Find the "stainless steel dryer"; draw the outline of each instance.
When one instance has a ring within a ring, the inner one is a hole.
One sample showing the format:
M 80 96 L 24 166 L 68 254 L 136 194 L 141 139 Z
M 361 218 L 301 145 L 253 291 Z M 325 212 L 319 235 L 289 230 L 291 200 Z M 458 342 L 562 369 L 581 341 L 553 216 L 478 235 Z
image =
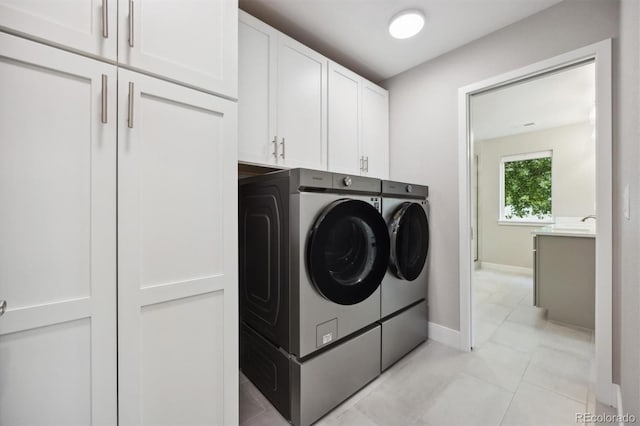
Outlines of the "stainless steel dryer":
M 390 257 L 389 268 L 381 286 L 382 364 L 383 371 L 427 338 L 427 260 L 429 249 L 428 186 L 389 181 L 382 181 L 382 213 L 387 223 L 390 236 Z
M 241 332 L 241 368 L 246 375 L 287 419 L 300 426 L 312 423 L 375 377 L 380 373 L 380 301 L 380 284 L 387 270 L 390 249 L 387 225 L 381 214 L 380 180 L 301 169 L 295 169 L 241 180 L 239 199 L 239 268 Z

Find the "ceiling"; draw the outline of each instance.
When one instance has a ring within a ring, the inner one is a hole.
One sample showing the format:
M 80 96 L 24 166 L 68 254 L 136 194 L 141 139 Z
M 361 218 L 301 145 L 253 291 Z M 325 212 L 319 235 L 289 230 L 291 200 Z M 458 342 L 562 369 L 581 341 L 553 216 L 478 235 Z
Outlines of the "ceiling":
M 560 0 L 239 0 L 240 8 L 337 62 L 375 82 L 379 82 L 531 15 L 562 1 Z M 426 16 L 426 22 L 423 31 L 412 39 L 394 40 L 388 33 L 388 23 L 393 16 L 404 9 L 422 9 Z
M 595 102 L 595 63 L 589 64 L 550 74 L 513 85 L 472 96 L 471 101 L 471 114 L 473 138 L 477 141 L 557 127 L 570 124 L 589 121 Z M 528 123 L 535 123 L 534 125 L 524 126 Z

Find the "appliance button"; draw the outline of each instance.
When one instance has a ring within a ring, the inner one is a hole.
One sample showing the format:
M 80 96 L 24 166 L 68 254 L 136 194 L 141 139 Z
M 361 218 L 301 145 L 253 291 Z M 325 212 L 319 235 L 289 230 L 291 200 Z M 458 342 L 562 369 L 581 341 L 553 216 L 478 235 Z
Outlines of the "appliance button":
M 348 176 L 346 177 L 345 177 L 343 181 L 344 181 L 345 186 L 351 186 L 352 182 L 352 179 Z
M 406 187 L 406 191 L 410 193 L 411 193 L 413 189 L 411 184 L 408 184 Z

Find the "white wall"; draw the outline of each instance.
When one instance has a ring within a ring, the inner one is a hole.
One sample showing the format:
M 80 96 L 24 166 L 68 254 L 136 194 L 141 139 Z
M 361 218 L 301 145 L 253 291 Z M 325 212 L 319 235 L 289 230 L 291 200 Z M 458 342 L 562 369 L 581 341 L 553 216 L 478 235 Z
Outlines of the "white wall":
M 614 381 L 621 385 L 626 411 L 640 416 L 640 264 L 638 260 L 640 232 L 638 194 L 640 190 L 640 160 L 638 151 L 640 112 L 638 96 L 640 37 L 640 0 L 566 0 L 557 5 L 390 79 L 382 84 L 390 91 L 390 173 L 392 179 L 412 181 L 430 185 L 432 245 L 429 292 L 430 321 L 459 330 L 458 224 L 457 89 L 462 87 L 607 38 L 614 38 L 613 66 L 614 70 L 613 159 L 614 186 L 613 201 L 613 296 L 614 300 L 613 337 L 613 361 Z M 622 192 L 626 184 L 630 185 L 632 220 L 623 219 Z
M 542 225 L 499 225 L 500 167 L 502 156 L 552 150 L 552 209 L 554 217 L 583 217 L 595 213 L 595 141 L 591 138 L 592 127 L 588 122 L 475 142 L 475 151 L 478 156 L 478 168 L 479 260 L 483 262 L 494 263 L 528 268 L 532 268 L 532 230 Z
M 458 117 L 457 92 L 459 88 L 611 37 L 618 37 L 619 1 L 601 0 L 568 0 L 417 67 L 384 82 L 383 86 L 390 90 L 390 174 L 392 179 L 430 185 L 431 223 L 431 266 L 429 278 L 430 321 L 459 331 L 458 186 Z

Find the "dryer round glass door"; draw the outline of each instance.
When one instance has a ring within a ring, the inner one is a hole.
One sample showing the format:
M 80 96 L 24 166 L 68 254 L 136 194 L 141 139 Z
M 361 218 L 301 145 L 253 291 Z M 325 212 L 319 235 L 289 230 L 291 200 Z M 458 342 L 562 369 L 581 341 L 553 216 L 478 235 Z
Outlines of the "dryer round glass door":
M 409 281 L 413 281 L 419 276 L 423 269 L 427 257 L 429 246 L 429 229 L 427 216 L 422 205 L 414 202 L 405 202 L 400 205 L 393 215 L 389 229 L 391 241 L 391 247 L 390 266 L 399 278 Z
M 387 269 L 390 250 L 390 242 L 386 224 L 378 210 L 366 202 L 352 199 L 340 199 L 327 206 L 316 221 L 310 233 L 307 245 L 307 264 L 310 278 L 320 293 L 326 298 L 338 304 L 347 305 L 357 304 L 370 296 L 379 286 Z

